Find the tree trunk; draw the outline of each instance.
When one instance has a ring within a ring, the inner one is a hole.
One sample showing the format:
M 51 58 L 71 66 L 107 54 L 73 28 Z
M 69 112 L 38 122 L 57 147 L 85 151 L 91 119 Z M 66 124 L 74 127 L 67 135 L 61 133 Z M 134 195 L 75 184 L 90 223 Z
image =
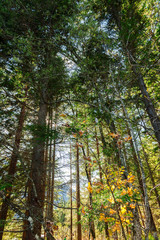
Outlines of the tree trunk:
M 134 131 L 131 124 L 129 120 L 129 117 L 123 101 L 119 93 L 116 88 L 116 90 L 120 98 L 121 103 L 123 108 L 126 119 L 128 119 L 128 121 L 127 121 L 130 131 L 133 143 L 134 148 L 136 153 L 136 157 L 138 161 L 138 165 L 139 163 L 141 173 L 143 190 L 144 194 L 145 210 L 146 217 L 145 226 L 145 240 L 148 240 L 148 236 L 150 228 L 150 218 L 151 220 L 150 212 L 150 208 L 148 196 L 147 190 L 146 179 L 143 164 L 142 160 L 139 153 L 137 142 L 135 136 Z
M 82 240 L 81 224 L 80 222 L 81 218 L 81 215 L 79 214 L 80 204 L 80 185 L 79 170 L 79 152 L 78 143 L 77 141 L 76 148 L 76 161 L 77 159 L 76 166 L 77 177 L 76 180 L 76 193 L 77 209 L 77 223 L 78 221 L 77 226 L 77 240 Z
M 25 109 L 26 111 L 25 102 L 22 106 L 21 111 L 19 116 L 19 120 L 17 130 L 16 132 L 14 145 L 11 157 L 11 159 L 8 172 L 8 183 L 11 185 L 7 187 L 6 186 L 5 190 L 7 193 L 4 199 L 3 200 L 0 213 L 0 223 L 1 221 L 0 228 L 0 240 L 2 240 L 3 233 L 7 216 L 9 205 L 12 189 L 12 187 L 14 179 L 14 175 L 16 172 L 16 167 L 18 158 L 18 154 L 20 146 L 20 142 L 25 118 Z M 25 97 L 27 97 L 27 92 L 28 88 L 26 88 L 25 93 Z
M 71 142 L 70 144 L 70 204 L 71 208 L 70 217 L 70 239 L 72 240 L 73 238 L 73 215 L 72 206 L 73 208 L 72 199 L 72 157 L 71 146 Z
M 95 128 L 95 132 L 96 142 L 97 156 L 98 160 L 99 174 L 100 179 L 101 183 L 103 182 L 102 177 L 102 168 L 100 164 L 100 158 L 99 160 L 100 155 L 99 150 L 99 141 L 98 140 L 96 126 Z
M 45 180 L 44 178 L 45 162 L 44 156 L 45 142 L 46 124 L 47 106 L 45 102 L 44 103 L 44 99 L 42 96 L 40 103 L 38 114 L 38 122 L 37 126 L 39 131 L 35 134 L 34 141 L 33 155 L 31 167 L 31 171 L 29 183 L 28 196 L 28 204 L 26 214 L 27 218 L 28 216 L 28 221 L 24 227 L 23 240 L 37 240 L 41 235 L 41 229 L 43 221 L 43 210 L 44 206 L 45 188 Z
M 52 166 L 52 175 L 51 190 L 51 203 L 50 207 L 51 206 L 50 210 L 51 214 L 51 218 L 53 222 L 53 209 L 54 195 L 54 191 L 55 175 L 55 169 L 56 153 L 56 139 L 54 134 L 53 147 L 53 151 Z M 55 126 L 54 130 L 56 130 L 57 126 L 57 109 L 55 109 Z
M 143 197 L 144 205 L 145 203 L 145 196 L 144 192 L 142 179 L 141 174 L 139 163 L 134 146 L 133 140 L 131 138 L 130 140 L 130 144 L 132 151 L 134 163 L 136 168 L 135 170 L 136 170 L 139 186 L 141 190 Z M 151 232 L 153 232 L 154 239 L 157 240 L 157 231 L 154 220 L 152 214 L 150 206 L 149 207 L 150 216 Z M 142 231 L 141 230 L 139 226 L 135 223 L 133 227 L 133 234 L 136 234 L 134 235 L 133 235 L 133 239 L 138 239 L 138 237 Z M 129 128 L 128 122 L 126 120 L 127 131 L 129 136 L 131 136 L 131 132 Z M 124 116 L 125 114 L 124 110 L 123 108 Z M 136 209 L 136 214 L 138 213 Z M 134 228 L 137 226 L 137 229 Z M 137 219 L 136 215 L 135 218 Z M 142 221 L 143 223 L 143 218 Z
M 96 126 L 95 128 L 96 142 L 97 153 L 98 159 L 99 172 L 100 180 L 100 181 L 103 185 L 102 172 L 103 174 L 102 168 L 101 166 L 99 156 L 100 158 L 99 151 L 99 144 L 97 135 Z M 109 237 L 108 224 L 109 223 L 105 222 L 105 235 L 108 240 L 109 240 Z M 103 146 L 106 146 L 106 143 L 103 135 L 102 126 L 101 128 L 101 138 L 103 138 Z
M 143 98 L 143 101 L 145 105 L 146 109 L 147 112 L 152 126 L 153 127 L 156 138 L 160 147 L 160 120 L 157 114 L 151 99 L 146 86 L 142 75 L 138 70 L 136 66 L 135 66 L 131 57 L 130 56 L 130 61 L 132 64 L 132 68 L 133 72 L 135 75 L 137 79 Z
M 131 68 L 135 76 L 140 89 L 143 97 L 143 101 L 145 105 L 146 109 L 148 115 L 155 134 L 155 135 L 160 147 L 160 120 L 157 114 L 147 89 L 145 82 L 140 70 L 137 65 L 137 64 L 134 59 L 136 59 L 135 56 L 135 49 L 130 47 L 129 48 L 128 41 L 124 40 L 123 36 L 121 36 L 121 40 L 125 54 L 128 59 L 130 64 L 131 64 Z M 119 10 L 116 6 L 116 5 L 113 4 L 112 7 L 112 13 L 116 23 L 120 32 L 122 31 L 122 27 L 121 16 Z
M 144 157 L 147 167 L 149 171 L 149 175 L 154 189 L 155 195 L 156 196 L 159 207 L 160 207 L 160 197 L 157 190 L 155 182 L 151 168 L 148 160 L 148 156 L 144 148 L 140 134 L 139 130 L 138 128 L 138 133 L 140 141 L 144 155 Z
M 136 240 L 142 240 L 142 232 L 141 225 L 139 219 L 138 208 L 136 205 L 136 207 L 133 211 L 133 217 L 134 215 L 133 224 L 133 238 L 131 239 Z

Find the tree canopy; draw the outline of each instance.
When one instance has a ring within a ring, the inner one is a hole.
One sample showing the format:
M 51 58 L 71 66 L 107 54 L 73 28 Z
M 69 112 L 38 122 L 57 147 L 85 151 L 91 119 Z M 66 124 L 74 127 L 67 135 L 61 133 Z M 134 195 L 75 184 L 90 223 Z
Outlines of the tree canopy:
M 158 240 L 160 235 L 160 187 L 159 183 L 160 114 L 159 41 L 160 26 L 159 21 L 159 1 L 147 0 L 78 0 L 45 1 L 37 0 L 25 0 L 15 1 L 1 0 L 0 5 L 0 39 L 1 49 L 0 74 L 1 78 L 0 83 L 0 160 L 1 164 L 0 175 L 0 240 L 17 239 L 27 240 L 54 239 L 78 240 L 93 239 L 110 239 Z

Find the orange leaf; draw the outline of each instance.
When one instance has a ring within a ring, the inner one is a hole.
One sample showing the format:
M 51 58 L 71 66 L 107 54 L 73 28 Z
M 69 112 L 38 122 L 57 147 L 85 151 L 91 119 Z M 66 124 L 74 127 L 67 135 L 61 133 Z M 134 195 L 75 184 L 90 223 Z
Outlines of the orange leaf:
M 122 196 L 127 194 L 127 192 L 124 188 L 121 193 Z
M 85 214 L 84 207 L 82 207 L 82 213 Z
M 83 135 L 83 131 L 80 130 L 79 133 L 80 137 L 81 136 Z
M 119 138 L 121 136 L 119 134 L 111 133 L 108 134 L 113 138 Z
M 110 209 L 110 214 L 112 215 L 116 213 L 116 211 L 112 209 Z
M 135 209 L 135 204 L 130 204 L 130 206 L 129 204 L 130 208 Z
M 129 136 L 125 138 L 124 137 L 125 141 L 128 141 L 132 139 L 132 138 L 133 137 Z
M 62 117 L 66 117 L 67 115 L 63 113 L 59 115 Z

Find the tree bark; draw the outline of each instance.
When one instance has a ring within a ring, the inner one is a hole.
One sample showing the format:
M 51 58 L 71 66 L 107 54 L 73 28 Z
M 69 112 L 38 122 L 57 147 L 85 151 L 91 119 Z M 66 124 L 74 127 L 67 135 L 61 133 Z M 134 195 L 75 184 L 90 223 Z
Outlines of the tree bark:
M 44 177 L 45 163 L 44 153 L 45 147 L 45 139 L 47 107 L 46 103 L 44 102 L 44 98 L 42 97 L 40 101 L 38 115 L 38 122 L 37 126 L 39 130 L 35 135 L 34 138 L 34 144 L 32 161 L 30 178 L 29 182 L 28 197 L 28 203 L 27 207 L 26 216 L 28 217 L 28 221 L 26 222 L 26 226 L 24 226 L 23 240 L 35 240 L 41 237 L 41 229 L 43 221 L 43 210 L 44 206 L 45 188 L 45 181 Z
M 70 196 L 71 194 L 70 199 L 71 210 L 70 215 L 70 239 L 72 240 L 73 238 L 73 217 L 72 204 L 73 206 L 72 201 L 72 157 L 71 146 L 71 142 L 70 144 Z
M 148 115 L 155 134 L 155 135 L 160 147 L 160 120 L 157 114 L 154 106 L 150 96 L 147 90 L 146 84 L 145 84 L 143 75 L 142 74 L 134 59 L 136 59 L 136 46 L 135 48 L 128 45 L 128 40 L 126 41 L 122 34 L 121 39 L 121 41 L 123 46 L 124 52 L 128 60 L 131 65 L 131 68 L 135 76 L 140 89 L 143 97 L 143 101 L 145 105 L 146 109 Z M 120 7 L 121 9 L 121 4 L 120 2 L 116 5 L 114 2 L 111 7 L 112 15 L 120 32 L 120 33 L 124 31 L 122 28 L 122 24 L 124 24 L 122 21 Z
M 81 224 L 80 221 L 81 219 L 81 215 L 79 214 L 80 204 L 80 184 L 79 169 L 79 152 L 78 143 L 77 141 L 76 148 L 76 170 L 77 174 L 76 183 L 76 193 L 77 209 L 77 223 L 78 221 L 77 226 L 77 240 L 82 240 Z
M 102 168 L 101 166 L 99 156 L 100 158 L 99 147 L 99 143 L 97 135 L 96 126 L 95 128 L 96 142 L 96 146 L 98 159 L 99 173 L 100 178 L 100 182 L 103 184 L 102 174 L 103 174 Z M 109 223 L 105 222 L 105 235 L 108 240 L 110 239 L 109 234 L 108 228 L 108 224 Z M 106 144 L 103 134 L 102 126 L 101 128 L 101 137 L 103 140 L 103 146 L 106 146 Z
M 135 75 L 137 79 L 143 98 L 143 101 L 145 105 L 146 109 L 147 112 L 152 126 L 157 140 L 160 147 L 160 120 L 157 114 L 151 99 L 149 94 L 147 90 L 146 83 L 145 85 L 144 79 L 142 75 L 138 70 L 136 66 L 134 64 L 130 56 L 130 61 L 132 64 L 132 68 L 133 72 Z
M 136 153 L 136 157 L 140 168 L 141 174 L 142 185 L 144 194 L 145 210 L 146 217 L 145 226 L 145 240 L 148 240 L 148 236 L 151 224 L 150 226 L 150 222 L 151 218 L 150 213 L 150 208 L 148 196 L 147 190 L 146 179 L 145 175 L 144 168 L 141 157 L 140 156 L 137 143 L 135 136 L 134 131 L 131 124 L 129 120 L 129 117 L 123 101 L 119 93 L 116 88 L 116 90 L 120 98 L 121 103 L 123 108 L 126 119 L 128 119 L 127 124 L 128 122 L 128 127 L 129 127 L 133 143 L 134 148 Z

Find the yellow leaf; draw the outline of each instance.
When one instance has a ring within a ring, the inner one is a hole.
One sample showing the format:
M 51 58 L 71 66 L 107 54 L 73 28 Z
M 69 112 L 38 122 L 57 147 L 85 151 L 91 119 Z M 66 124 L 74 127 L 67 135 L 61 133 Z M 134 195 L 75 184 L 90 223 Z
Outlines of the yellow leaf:
M 130 224 L 130 223 L 129 219 L 127 219 L 124 221 L 128 224 Z
M 114 203 L 114 199 L 110 197 L 111 198 L 107 199 L 109 202 L 113 204 Z
M 128 191 L 127 192 L 129 196 L 132 196 L 133 194 L 132 186 L 131 188 L 129 187 L 128 186 Z
M 127 181 L 129 183 L 133 183 L 135 178 L 135 176 L 131 175 L 129 175 Z
M 99 219 L 100 221 L 104 221 L 105 219 L 105 214 L 104 213 L 100 213 L 100 218 Z
M 124 188 L 121 193 L 122 196 L 127 194 L 127 192 Z
M 126 213 L 126 208 L 125 207 L 121 207 L 121 212 L 122 214 Z
M 87 188 L 90 193 L 94 192 L 93 191 L 91 185 L 90 181 L 89 183 L 88 181 L 88 187 Z
M 116 211 L 112 209 L 110 209 L 110 214 L 112 215 L 116 213 Z
M 112 192 L 115 188 L 115 186 L 113 184 L 111 187 Z

